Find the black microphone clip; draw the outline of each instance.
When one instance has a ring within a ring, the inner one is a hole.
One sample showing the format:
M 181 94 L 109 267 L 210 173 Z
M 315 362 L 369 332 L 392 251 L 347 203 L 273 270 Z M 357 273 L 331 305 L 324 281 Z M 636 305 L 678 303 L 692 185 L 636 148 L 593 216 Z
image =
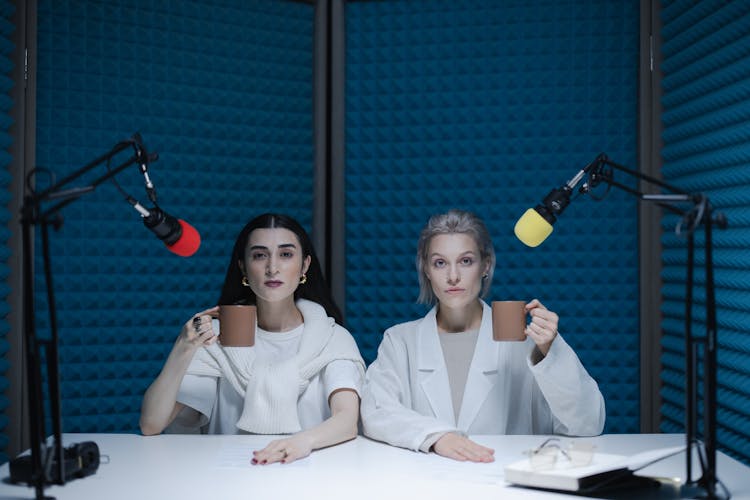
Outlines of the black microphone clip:
M 572 190 L 567 185 L 551 190 L 541 203 L 534 208 L 549 224 L 554 224 L 556 221 L 556 216 L 561 214 L 570 203 Z
M 148 210 L 148 215 L 143 216 L 143 223 L 149 229 L 161 240 L 169 247 L 178 241 L 182 235 L 183 231 L 178 219 L 166 213 L 157 206 Z

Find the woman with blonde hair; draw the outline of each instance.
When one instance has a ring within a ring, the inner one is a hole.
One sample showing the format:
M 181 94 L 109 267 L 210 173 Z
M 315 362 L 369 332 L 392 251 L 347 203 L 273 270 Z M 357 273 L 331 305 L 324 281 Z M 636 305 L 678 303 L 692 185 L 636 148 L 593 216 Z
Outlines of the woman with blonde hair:
M 464 211 L 452 210 L 431 218 L 421 233 L 418 246 L 417 265 L 420 287 L 419 301 L 435 305 L 424 318 L 390 327 L 384 334 L 376 359 L 367 370 L 361 406 L 364 433 L 371 438 L 416 451 L 433 452 L 456 460 L 484 462 L 494 461 L 494 451 L 475 442 L 467 436 L 482 434 L 537 434 L 594 435 L 602 432 L 605 419 L 604 401 L 596 383 L 588 374 L 575 353 L 558 332 L 558 316 L 535 298 L 525 305 L 530 321 L 525 330 L 526 340 L 522 342 L 493 342 L 491 309 L 481 298 L 489 292 L 495 265 L 495 255 L 490 236 L 483 222 L 475 215 Z

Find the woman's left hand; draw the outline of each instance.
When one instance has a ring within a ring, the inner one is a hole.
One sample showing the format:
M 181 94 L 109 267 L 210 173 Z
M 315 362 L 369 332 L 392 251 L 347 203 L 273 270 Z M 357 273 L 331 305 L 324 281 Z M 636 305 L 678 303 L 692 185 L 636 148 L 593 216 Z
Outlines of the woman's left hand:
M 534 341 L 543 356 L 547 355 L 551 345 L 558 333 L 557 329 L 559 319 L 557 314 L 548 310 L 538 299 L 534 299 L 525 306 L 527 312 L 531 317 L 531 321 L 525 330 L 525 334 Z
M 290 463 L 294 461 L 308 456 L 312 450 L 312 444 L 308 438 L 300 433 L 287 438 L 271 441 L 264 449 L 253 451 L 252 465 L 266 465 L 278 462 L 283 463 Z

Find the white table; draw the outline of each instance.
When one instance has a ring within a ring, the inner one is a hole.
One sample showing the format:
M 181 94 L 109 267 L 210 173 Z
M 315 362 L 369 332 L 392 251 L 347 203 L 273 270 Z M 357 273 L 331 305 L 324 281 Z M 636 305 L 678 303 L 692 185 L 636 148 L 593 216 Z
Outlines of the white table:
M 232 436 L 163 435 L 147 437 L 129 434 L 65 434 L 65 445 L 87 441 L 97 442 L 105 461 L 94 475 L 70 481 L 65 486 L 48 486 L 44 492 L 61 500 L 115 500 L 184 499 L 188 500 L 277 499 L 421 499 L 479 500 L 490 499 L 576 498 L 568 495 L 516 487 L 506 484 L 503 478 L 503 466 L 523 458 L 522 452 L 541 443 L 545 436 L 474 436 L 474 440 L 495 449 L 496 462 L 492 464 L 476 464 L 460 463 L 430 454 L 417 453 L 361 438 L 316 452 L 304 460 L 286 465 L 254 466 L 250 465 L 251 451 L 262 448 L 272 437 L 252 435 Z M 684 436 L 675 434 L 649 435 L 608 435 L 584 439 L 595 444 L 599 452 L 628 455 L 649 449 L 684 444 Z M 723 454 L 718 453 L 718 476 L 730 490 L 734 499 L 750 499 L 750 468 Z M 643 470 L 644 475 L 685 479 L 685 455 L 679 454 Z M 26 486 L 8 484 L 8 463 L 0 467 L 0 500 L 34 498 L 34 490 Z

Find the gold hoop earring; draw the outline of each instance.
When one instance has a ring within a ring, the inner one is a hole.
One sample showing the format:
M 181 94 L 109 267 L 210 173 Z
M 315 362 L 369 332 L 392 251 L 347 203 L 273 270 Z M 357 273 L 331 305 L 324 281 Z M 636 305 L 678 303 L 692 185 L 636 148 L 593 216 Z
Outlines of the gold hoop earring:
M 307 280 L 306 274 L 304 274 L 300 277 L 299 284 L 304 284 L 308 281 Z
M 242 285 L 246 287 L 250 287 L 250 284 L 247 277 L 245 276 L 243 276 L 242 281 L 241 280 Z

